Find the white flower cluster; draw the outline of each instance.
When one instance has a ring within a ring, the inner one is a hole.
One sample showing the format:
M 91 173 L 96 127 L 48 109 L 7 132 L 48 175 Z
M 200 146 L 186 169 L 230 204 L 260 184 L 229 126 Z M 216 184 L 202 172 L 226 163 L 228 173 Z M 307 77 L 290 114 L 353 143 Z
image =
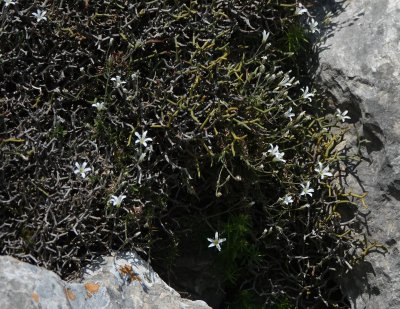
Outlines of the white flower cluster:
M 320 31 L 318 28 L 318 22 L 314 20 L 314 18 L 310 17 L 310 15 L 307 8 L 301 3 L 299 2 L 296 7 L 295 14 L 296 15 L 301 15 L 305 14 L 308 16 L 307 21 L 308 22 L 309 30 L 311 33 L 320 32 Z
M 276 162 L 281 162 L 285 163 L 286 161 L 284 158 L 283 160 L 284 152 L 279 152 L 279 148 L 276 144 L 276 146 L 273 146 L 271 143 L 270 145 L 270 149 L 266 152 L 270 153 L 268 154 L 273 157 L 273 161 Z
M 148 131 L 144 131 L 141 136 L 138 132 L 134 132 L 138 139 L 134 143 L 137 144 L 141 145 L 146 148 L 143 152 L 142 147 L 139 151 L 140 156 L 139 157 L 139 163 L 143 160 L 148 150 L 147 147 L 147 142 L 153 141 L 150 137 L 146 137 Z M 80 174 L 83 180 L 85 178 L 87 173 L 92 171 L 92 167 L 88 167 L 87 162 L 83 162 L 82 165 L 75 161 L 75 165 L 76 169 L 74 171 L 75 174 Z M 110 199 L 108 202 L 114 204 L 112 205 L 119 208 L 122 202 L 126 197 L 126 195 L 122 195 L 117 196 L 113 195 L 112 194 Z M 91 105 L 95 107 L 99 110 L 100 110 L 104 108 L 104 103 L 95 103 Z
M 140 147 L 139 152 L 138 163 L 141 163 L 145 158 L 147 154 L 148 153 L 152 151 L 151 145 L 150 147 L 146 147 L 148 146 L 147 142 L 151 142 L 152 140 L 152 138 L 146 137 L 147 135 L 147 131 L 144 131 L 141 136 L 138 132 L 135 132 L 137 139 L 135 142 L 135 144 L 139 144 Z M 145 147 L 144 148 L 143 150 L 141 146 Z
M 93 168 L 87 167 L 87 162 L 82 162 L 84 163 L 80 164 L 77 162 L 75 162 L 76 170 L 74 170 L 75 175 L 76 174 L 80 174 L 83 180 L 86 176 L 86 173 L 91 172 Z M 117 197 L 118 196 L 111 195 L 110 201 L 108 202 L 113 204 L 113 206 L 120 207 L 121 204 L 124 198 L 125 200 L 126 196 L 127 195 L 122 195 L 122 194 Z
M 116 75 L 115 77 L 110 78 L 110 79 L 113 83 L 114 88 L 121 92 L 125 94 L 127 100 L 131 101 L 137 96 L 138 90 L 138 82 L 139 76 L 138 72 L 135 72 L 130 75 L 130 79 L 135 85 L 133 88 L 129 86 L 126 85 L 127 81 L 123 80 L 120 75 Z

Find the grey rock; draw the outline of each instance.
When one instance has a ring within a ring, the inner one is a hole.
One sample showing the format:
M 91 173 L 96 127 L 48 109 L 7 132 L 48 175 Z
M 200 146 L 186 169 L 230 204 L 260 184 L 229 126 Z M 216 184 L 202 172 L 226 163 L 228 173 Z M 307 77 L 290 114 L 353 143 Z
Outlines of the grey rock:
M 2 296 L 0 300 L 0 308 L 5 309 L 45 308 L 52 309 L 58 308 L 75 309 L 102 309 L 126 309 L 170 309 L 180 309 L 189 308 L 202 309 L 211 308 L 203 301 L 193 301 L 181 298 L 179 294 L 171 288 L 154 272 L 150 266 L 135 253 L 126 253 L 101 258 L 86 268 L 82 279 L 78 282 L 67 282 L 62 280 L 54 273 L 48 270 L 22 262 L 8 256 L 0 256 L 0 289 Z
M 352 308 L 400 308 L 400 202 L 400 59 L 399 55 L 400 45 L 400 1 L 396 0 L 323 0 L 315 12 L 321 25 L 323 21 L 323 15 L 332 10 L 331 24 L 322 29 L 321 33 L 316 78 L 328 91 L 335 105 L 342 110 L 348 109 L 351 121 L 363 137 L 370 141 L 362 150 L 367 159 L 353 169 L 346 180 L 347 186 L 355 192 L 369 192 L 367 199 L 368 210 L 359 209 L 365 218 L 365 232 L 370 238 L 388 247 L 390 254 L 386 254 L 384 250 L 375 250 L 366 256 L 365 260 L 356 267 L 343 282 L 343 290 L 351 302 Z M 350 138 L 354 143 L 356 138 Z

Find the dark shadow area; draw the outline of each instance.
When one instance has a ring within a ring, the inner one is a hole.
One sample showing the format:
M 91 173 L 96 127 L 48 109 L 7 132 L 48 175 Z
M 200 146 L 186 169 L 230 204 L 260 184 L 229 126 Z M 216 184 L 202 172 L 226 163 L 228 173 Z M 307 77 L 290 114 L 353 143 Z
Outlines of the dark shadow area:
M 372 265 L 368 262 L 362 261 L 357 264 L 348 274 L 343 277 L 342 282 L 342 289 L 346 291 L 349 298 L 354 303 L 357 298 L 362 294 L 366 292 L 371 295 L 379 295 L 380 291 L 375 287 L 371 286 L 370 282 L 368 280 L 368 274 L 376 275 Z

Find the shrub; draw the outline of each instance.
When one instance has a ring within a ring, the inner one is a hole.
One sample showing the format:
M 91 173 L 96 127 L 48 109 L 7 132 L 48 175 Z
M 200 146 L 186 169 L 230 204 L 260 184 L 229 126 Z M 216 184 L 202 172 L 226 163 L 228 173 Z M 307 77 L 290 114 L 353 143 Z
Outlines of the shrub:
M 295 2 L 283 1 L 90 1 L 48 1 L 44 3 L 20 1 L 3 8 L 1 38 L 0 87 L 3 93 L 1 108 L 1 201 L 0 242 L 3 253 L 52 269 L 65 278 L 77 276 L 84 265 L 99 255 L 116 250 L 135 250 L 156 258 L 164 249 L 177 255 L 180 240 L 190 238 L 203 239 L 193 247 L 207 247 L 207 238 L 218 230 L 226 239 L 214 261 L 223 285 L 231 291 L 241 291 L 242 301 L 252 295 L 268 306 L 299 307 L 344 305 L 337 283 L 337 275 L 347 270 L 357 258 L 355 248 L 360 245 L 351 221 L 341 220 L 341 208 L 351 209 L 348 196 L 336 181 L 338 175 L 325 176 L 339 170 L 339 162 L 345 158 L 334 149 L 342 140 L 346 127 L 337 127 L 338 119 L 327 116 L 322 104 L 309 85 L 301 85 L 286 65 L 307 45 L 295 12 Z M 173 255 L 165 259 L 173 263 Z

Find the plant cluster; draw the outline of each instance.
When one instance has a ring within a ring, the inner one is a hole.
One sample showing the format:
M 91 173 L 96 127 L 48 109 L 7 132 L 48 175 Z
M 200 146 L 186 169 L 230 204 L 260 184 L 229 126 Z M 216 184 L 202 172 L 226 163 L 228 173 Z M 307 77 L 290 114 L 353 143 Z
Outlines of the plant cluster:
M 177 246 L 184 239 L 202 239 L 194 247 L 215 247 L 215 271 L 221 275 L 222 285 L 234 295 L 244 295 L 243 299 L 230 298 L 231 304 L 255 297 L 269 306 L 283 303 L 302 308 L 309 306 L 341 306 L 345 303 L 337 283 L 337 275 L 349 269 L 357 258 L 356 249 L 360 243 L 355 237 L 354 218 L 342 219 L 342 209 L 354 210 L 336 180 L 340 161 L 345 158 L 334 149 L 342 140 L 345 129 L 338 129 L 338 123 L 349 118 L 346 112 L 336 111 L 334 116 L 328 117 L 311 85 L 301 85 L 286 64 L 295 57 L 293 43 L 306 43 L 298 25 L 305 7 L 294 1 L 229 0 L 95 1 L 48 1 L 4 0 L 2 4 L 0 43 L 1 104 L 0 109 L 0 242 L 1 254 L 8 254 L 52 269 L 64 277 L 76 276 L 84 265 L 100 255 L 116 250 L 136 250 L 158 260 L 169 246 Z

